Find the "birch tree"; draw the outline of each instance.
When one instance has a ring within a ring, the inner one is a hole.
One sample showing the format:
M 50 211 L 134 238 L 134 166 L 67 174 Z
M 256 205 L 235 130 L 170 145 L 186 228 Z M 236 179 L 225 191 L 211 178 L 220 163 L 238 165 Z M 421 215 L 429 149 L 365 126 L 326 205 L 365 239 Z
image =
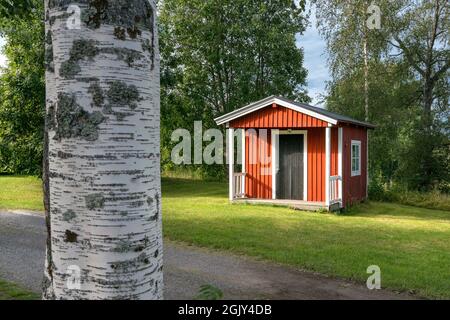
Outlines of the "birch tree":
M 46 124 L 44 166 L 45 205 L 48 233 L 47 254 L 43 290 L 43 299 L 162 299 L 162 249 L 160 171 L 159 58 L 155 2 L 146 0 L 77 0 L 45 0 L 46 49 Z
M 361 90 L 364 102 L 364 117 L 365 121 L 370 121 L 371 108 L 370 107 L 370 67 L 372 63 L 377 63 L 388 45 L 384 42 L 385 34 L 377 25 L 374 29 L 369 29 L 369 24 L 372 17 L 370 10 L 373 4 L 371 0 L 313 0 L 312 3 L 316 6 L 317 26 L 321 34 L 327 42 L 327 49 L 329 56 L 330 70 L 334 81 L 351 77 L 354 72 L 359 69 L 363 70 L 364 76 Z

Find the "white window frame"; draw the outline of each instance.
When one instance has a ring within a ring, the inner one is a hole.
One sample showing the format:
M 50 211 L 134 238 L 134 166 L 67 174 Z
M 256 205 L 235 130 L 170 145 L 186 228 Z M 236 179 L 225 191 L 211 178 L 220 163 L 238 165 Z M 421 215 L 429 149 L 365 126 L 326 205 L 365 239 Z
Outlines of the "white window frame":
M 350 151 L 351 155 L 350 159 L 351 171 L 351 176 L 353 177 L 362 175 L 361 174 L 361 141 L 359 140 L 352 140 L 351 143 L 351 147 Z M 353 152 L 353 146 L 358 146 L 358 153 L 357 157 L 358 161 L 358 170 L 353 170 L 353 159 L 355 158 Z

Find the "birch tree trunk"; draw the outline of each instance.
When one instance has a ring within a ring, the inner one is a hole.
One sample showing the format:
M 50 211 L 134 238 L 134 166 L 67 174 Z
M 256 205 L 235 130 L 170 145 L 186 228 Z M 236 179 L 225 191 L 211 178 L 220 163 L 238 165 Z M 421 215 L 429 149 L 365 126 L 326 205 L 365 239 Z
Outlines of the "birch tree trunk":
M 155 2 L 146 0 L 45 0 L 46 6 L 46 149 L 44 163 L 45 204 L 48 230 L 47 253 L 43 290 L 43 299 L 162 299 L 162 252 L 160 170 L 160 131 L 159 58 Z M 78 12 L 82 13 L 77 21 Z

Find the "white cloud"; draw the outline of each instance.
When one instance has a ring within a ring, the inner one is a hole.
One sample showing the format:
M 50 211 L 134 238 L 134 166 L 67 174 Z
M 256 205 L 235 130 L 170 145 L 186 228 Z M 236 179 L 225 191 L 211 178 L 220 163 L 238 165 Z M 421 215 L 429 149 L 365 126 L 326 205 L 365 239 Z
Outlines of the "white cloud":
M 296 38 L 297 42 L 297 46 L 304 48 L 304 67 L 308 70 L 307 87 L 309 94 L 312 99 L 312 105 L 323 106 L 320 95 L 326 95 L 326 83 L 330 78 L 327 62 L 326 43 L 320 36 L 316 26 L 315 12 L 313 8 L 311 8 L 310 25 L 304 33 L 303 35 L 298 34 Z

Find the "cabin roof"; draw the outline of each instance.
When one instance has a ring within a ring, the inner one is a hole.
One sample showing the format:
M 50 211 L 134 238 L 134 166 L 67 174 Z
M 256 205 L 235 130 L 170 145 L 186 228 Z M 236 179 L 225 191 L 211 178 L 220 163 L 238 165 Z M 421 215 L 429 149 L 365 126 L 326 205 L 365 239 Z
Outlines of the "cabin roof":
M 278 96 L 271 96 L 248 105 L 216 118 L 215 120 L 218 125 L 226 124 L 227 123 L 273 104 L 276 104 L 293 110 L 298 112 L 303 113 L 327 122 L 336 126 L 339 123 L 343 123 L 356 125 L 374 129 L 375 125 L 339 114 L 317 107 L 283 98 Z

